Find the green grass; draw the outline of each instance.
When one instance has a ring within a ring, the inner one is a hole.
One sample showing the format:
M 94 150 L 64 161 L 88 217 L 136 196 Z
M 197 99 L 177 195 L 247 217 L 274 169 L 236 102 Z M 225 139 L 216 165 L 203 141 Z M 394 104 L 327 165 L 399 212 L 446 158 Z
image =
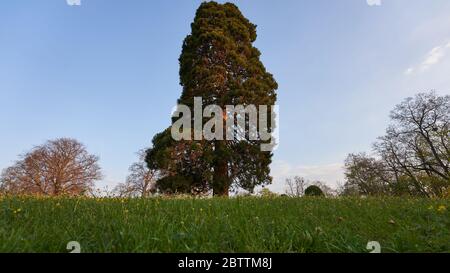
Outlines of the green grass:
M 252 198 L 212 199 L 82 199 L 60 198 L 2 198 L 0 202 L 0 252 L 68 252 L 65 247 L 69 241 L 79 241 L 83 252 L 268 252 L 367 252 L 366 246 L 369 241 L 379 241 L 383 252 L 450 252 L 450 200 L 406 199 L 395 198 L 341 199 L 303 198 L 298 199 L 284 198 L 264 199 Z

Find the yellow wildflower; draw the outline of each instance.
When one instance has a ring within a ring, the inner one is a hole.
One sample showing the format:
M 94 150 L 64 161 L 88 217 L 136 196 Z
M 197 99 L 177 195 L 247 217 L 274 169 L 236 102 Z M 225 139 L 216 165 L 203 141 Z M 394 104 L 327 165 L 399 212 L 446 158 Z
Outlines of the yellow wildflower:
M 15 214 L 17 214 L 21 212 L 22 211 L 21 208 L 17 208 L 19 209 L 13 210 L 14 215 Z
M 439 206 L 437 210 L 438 212 L 442 212 L 446 211 L 446 207 L 444 205 L 440 205 L 442 206 Z

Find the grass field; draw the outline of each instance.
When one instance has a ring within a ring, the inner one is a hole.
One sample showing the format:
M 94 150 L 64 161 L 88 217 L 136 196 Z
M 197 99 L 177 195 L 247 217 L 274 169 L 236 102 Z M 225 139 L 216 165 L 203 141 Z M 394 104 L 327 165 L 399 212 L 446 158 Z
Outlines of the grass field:
M 364 199 L 276 198 L 272 199 L 252 198 L 210 199 L 81 199 L 59 198 L 2 198 L 0 202 L 0 252 L 68 252 L 65 247 L 69 241 L 79 241 L 82 252 L 352 252 L 368 252 L 366 246 L 369 241 L 379 241 L 383 252 L 450 252 L 450 200 L 404 199 L 397 198 Z

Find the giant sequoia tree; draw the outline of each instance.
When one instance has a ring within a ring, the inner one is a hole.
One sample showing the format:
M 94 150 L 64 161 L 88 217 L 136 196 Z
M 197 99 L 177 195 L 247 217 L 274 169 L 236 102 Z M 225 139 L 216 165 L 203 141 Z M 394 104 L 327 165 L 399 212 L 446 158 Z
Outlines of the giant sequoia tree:
M 260 51 L 251 45 L 256 39 L 256 26 L 246 19 L 234 4 L 227 3 L 222 5 L 215 2 L 202 3 L 191 26 L 193 32 L 184 40 L 180 62 L 180 80 L 183 91 L 178 103 L 189 107 L 194 114 L 194 97 L 201 97 L 204 105 L 216 105 L 225 110 L 225 105 L 275 105 L 277 84 L 272 75 L 268 73 L 260 60 Z M 258 185 L 270 184 L 272 180 L 270 174 L 271 152 L 261 151 L 260 145 L 265 142 L 261 137 L 251 140 L 247 138 L 250 128 L 247 116 L 246 129 L 242 132 L 233 131 L 234 139 L 220 140 L 188 140 L 176 141 L 171 138 L 170 128 L 159 134 L 153 140 L 153 148 L 147 151 L 147 162 L 150 168 L 159 169 L 163 177 L 157 184 L 159 189 L 167 192 L 201 193 L 213 190 L 214 195 L 227 196 L 231 188 L 242 188 L 251 191 Z M 229 128 L 224 126 L 214 130 L 222 130 L 225 136 Z M 268 124 L 269 133 L 274 129 Z M 228 116 L 224 115 L 221 119 L 226 120 Z M 203 119 L 204 124 L 208 121 Z

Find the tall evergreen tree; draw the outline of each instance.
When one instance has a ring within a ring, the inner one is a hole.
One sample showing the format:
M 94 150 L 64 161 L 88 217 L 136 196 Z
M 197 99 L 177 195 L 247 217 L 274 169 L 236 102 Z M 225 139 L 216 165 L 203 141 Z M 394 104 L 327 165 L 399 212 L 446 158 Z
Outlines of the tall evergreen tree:
M 234 4 L 228 3 L 222 5 L 215 2 L 205 2 L 198 8 L 194 21 L 191 26 L 193 32 L 184 40 L 180 62 L 180 81 L 184 91 L 177 103 L 189 106 L 193 114 L 194 97 L 201 97 L 204 105 L 219 105 L 225 113 L 225 105 L 275 105 L 277 84 L 272 75 L 268 73 L 260 60 L 261 52 L 251 44 L 256 40 L 256 26 L 246 19 Z M 258 185 L 266 185 L 272 183 L 269 166 L 271 162 L 272 152 L 261 152 L 260 145 L 265 142 L 259 138 L 255 140 L 246 140 L 237 137 L 233 140 L 193 141 L 175 141 L 170 138 L 170 129 L 154 137 L 153 148 L 148 151 L 147 161 L 150 166 L 161 169 L 166 176 L 160 183 L 162 189 L 173 184 L 183 192 L 206 191 L 212 188 L 215 196 L 227 196 L 231 188 L 239 187 L 251 191 Z M 185 178 L 185 186 L 179 187 L 180 176 Z M 268 127 L 269 131 L 273 130 L 269 122 Z M 225 125 L 223 131 L 226 136 Z

